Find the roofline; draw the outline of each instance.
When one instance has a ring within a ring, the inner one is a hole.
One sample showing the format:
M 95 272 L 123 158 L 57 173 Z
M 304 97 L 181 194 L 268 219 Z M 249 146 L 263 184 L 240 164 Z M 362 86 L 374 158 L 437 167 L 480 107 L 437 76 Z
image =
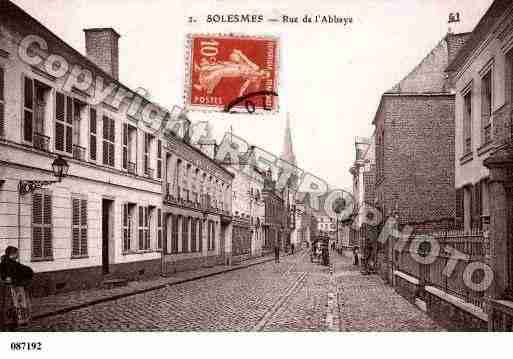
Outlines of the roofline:
M 473 29 L 469 38 L 456 56 L 451 63 L 449 63 L 446 69 L 446 72 L 457 72 L 466 64 L 468 60 L 477 48 L 486 40 L 487 36 L 484 36 L 475 43 L 472 43 L 477 33 L 476 30 L 478 30 L 480 26 L 484 26 L 485 21 L 490 17 L 492 12 L 501 0 L 494 0 L 485 13 L 480 19 L 476 26 Z M 510 10 L 511 3 L 505 8 Z M 501 14 L 498 18 L 502 18 L 505 14 Z
M 52 36 L 65 47 L 100 73 L 102 75 L 123 88 L 138 96 L 139 96 L 149 103 L 155 104 L 161 108 L 167 110 L 167 109 L 156 103 L 147 99 L 146 97 L 142 96 L 119 81 L 103 70 L 97 65 L 77 50 L 62 39 L 23 9 L 16 4 L 9 0 L 6 0 L 7 4 L 13 7 L 45 30 L 51 36 Z M 228 174 L 234 179 L 235 175 L 228 171 L 214 160 L 190 144 L 176 136 L 175 138 L 182 143 L 191 148 L 202 156 L 206 158 L 220 169 Z M 84 29 L 84 32 L 89 31 L 94 31 L 111 30 L 119 36 L 120 36 L 113 28 L 92 28 L 90 29 Z
M 106 72 L 97 65 L 86 56 L 70 45 L 38 20 L 31 15 L 22 8 L 10 0 L 5 0 L 7 4 L 14 7 L 14 8 L 32 21 L 33 21 L 51 36 L 53 37 L 65 47 L 65 48 L 73 53 L 88 65 L 94 68 L 101 75 L 128 91 L 140 97 L 149 103 L 151 103 L 163 108 L 162 106 L 157 103 L 146 98 L 122 83 L 117 79 L 116 79 L 110 74 Z M 107 29 L 105 28 L 94 28 L 91 30 L 98 29 Z M 116 34 L 118 33 L 112 29 Z M 0 0 L 3 2 L 4 0 Z
M 89 32 L 96 32 L 111 31 L 116 35 L 117 35 L 118 38 L 122 36 L 113 28 L 111 27 L 98 27 L 96 28 L 87 28 L 82 30 L 86 33 Z
M 234 179 L 235 175 L 229 171 L 220 164 L 215 160 L 211 158 L 191 144 L 186 142 L 182 139 L 177 136 L 175 136 L 176 139 L 185 145 L 192 149 L 206 159 L 217 166 L 220 169 L 231 176 Z
M 454 97 L 455 95 L 454 93 L 448 92 L 444 92 L 422 93 L 396 93 L 386 92 L 381 95 L 380 101 L 373 119 L 372 124 L 373 125 L 375 125 L 377 116 L 380 111 L 385 98 L 388 97 Z

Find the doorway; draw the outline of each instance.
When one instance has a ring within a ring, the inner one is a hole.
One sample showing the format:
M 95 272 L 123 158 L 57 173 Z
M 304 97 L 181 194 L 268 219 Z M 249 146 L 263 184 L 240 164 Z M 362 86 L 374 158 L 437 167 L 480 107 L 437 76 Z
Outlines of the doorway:
M 102 199 L 102 268 L 103 274 L 109 274 L 109 245 L 111 241 L 112 231 L 112 215 L 113 201 L 106 199 Z

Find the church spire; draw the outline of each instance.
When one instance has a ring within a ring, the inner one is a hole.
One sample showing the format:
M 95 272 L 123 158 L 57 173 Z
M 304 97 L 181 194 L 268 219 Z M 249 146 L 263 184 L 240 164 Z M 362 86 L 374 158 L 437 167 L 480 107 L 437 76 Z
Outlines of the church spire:
M 293 149 L 291 132 L 290 125 L 290 117 L 288 112 L 287 115 L 286 126 L 284 139 L 283 150 L 280 158 L 294 165 L 296 165 L 296 160 L 295 155 Z

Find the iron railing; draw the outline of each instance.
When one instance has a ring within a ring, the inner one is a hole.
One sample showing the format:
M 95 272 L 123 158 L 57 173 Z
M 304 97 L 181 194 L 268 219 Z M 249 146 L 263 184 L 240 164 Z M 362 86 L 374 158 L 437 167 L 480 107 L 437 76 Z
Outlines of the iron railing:
M 83 147 L 78 145 L 73 145 L 72 150 L 73 154 L 73 158 L 78 160 L 83 161 L 85 160 L 86 148 Z
M 137 166 L 136 168 L 136 163 L 132 162 L 128 161 L 130 162 L 127 162 L 127 167 L 128 173 L 135 175 L 136 174 Z
M 466 285 L 463 274 L 468 264 L 477 261 L 484 261 L 487 243 L 482 231 L 477 228 L 470 231 L 453 230 L 433 233 L 426 235 L 415 235 L 410 237 L 407 243 L 403 244 L 401 250 L 395 250 L 394 265 L 399 271 L 406 273 L 419 279 L 422 283 L 436 287 L 444 291 L 478 307 L 483 308 L 484 300 L 484 292 L 474 290 Z M 416 260 L 412 254 L 415 249 L 420 256 L 435 256 L 431 264 L 423 264 Z M 425 241 L 427 235 L 438 244 L 438 246 L 431 244 L 424 246 L 420 243 Z M 453 268 L 451 273 L 447 273 L 447 268 Z M 435 251 L 437 246 L 439 249 L 438 253 L 430 251 Z M 482 279 L 472 279 L 477 282 Z M 418 241 L 416 246 L 414 241 Z
M 484 143 L 487 144 L 491 142 L 492 140 L 492 127 L 491 123 L 489 123 L 484 127 L 483 140 L 484 138 Z
M 33 145 L 36 149 L 44 151 L 49 151 L 49 145 L 50 137 L 44 135 L 40 133 L 34 133 L 33 136 Z
M 152 168 L 146 167 L 145 170 L 145 175 L 150 178 L 154 178 L 154 169 Z

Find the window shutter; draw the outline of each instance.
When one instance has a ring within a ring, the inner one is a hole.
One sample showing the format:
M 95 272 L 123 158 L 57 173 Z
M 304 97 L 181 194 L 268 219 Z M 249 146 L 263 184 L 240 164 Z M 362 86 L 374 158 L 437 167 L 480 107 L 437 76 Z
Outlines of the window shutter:
M 215 250 L 215 222 L 212 222 L 212 250 Z
M 199 225 L 198 232 L 199 233 L 198 236 L 199 236 L 198 241 L 199 239 L 198 246 L 198 251 L 201 252 L 202 252 L 203 248 L 203 220 L 200 219 L 198 222 L 198 227 Z
M 475 191 L 475 212 L 476 228 L 481 229 L 481 223 L 482 207 L 481 182 L 477 182 L 474 187 Z
M 32 142 L 33 132 L 33 115 L 34 99 L 33 80 L 25 76 L 24 83 L 24 115 L 23 132 L 25 141 Z
M 81 201 L 80 215 L 81 227 L 80 248 L 81 250 L 79 255 L 86 256 L 88 252 L 87 234 L 88 230 L 87 225 L 87 200 L 83 199 Z
M 109 139 L 109 128 L 108 118 L 104 115 L 102 120 L 103 128 L 103 164 L 108 164 L 109 162 L 109 151 L 108 144 L 107 140 Z
M 80 256 L 80 199 L 76 198 L 72 198 L 72 256 Z
M 144 212 L 143 207 L 141 206 L 139 206 L 139 214 L 138 218 L 139 224 L 139 231 L 138 235 L 139 239 L 139 249 L 143 249 L 144 245 L 144 241 L 143 234 L 144 236 L 143 230 L 144 216 L 143 218 Z
M 3 136 L 5 133 L 5 112 L 4 103 L 0 101 L 0 136 Z
M 96 109 L 92 108 L 90 108 L 90 148 L 89 146 L 90 152 L 90 159 L 92 160 L 96 160 L 97 158 L 97 116 Z
M 157 142 L 157 178 L 160 179 L 161 179 L 162 175 L 162 143 L 160 139 Z
M 145 221 L 145 226 L 144 230 L 145 238 L 144 248 L 145 250 L 150 249 L 150 244 L 149 225 L 149 207 L 144 207 Z
M 188 251 L 188 217 L 182 217 L 182 252 L 184 253 Z
M 128 163 L 128 124 L 124 123 L 123 125 L 122 132 L 122 167 L 123 169 L 127 169 Z
M 45 194 L 43 197 L 44 198 L 43 205 L 43 221 L 45 225 L 43 233 L 43 256 L 46 258 L 50 258 L 53 256 L 52 239 L 52 227 L 51 229 L 52 221 L 52 201 L 50 195 Z
M 172 215 L 171 224 L 172 222 L 171 234 L 172 232 L 171 251 L 173 253 L 177 253 L 178 251 L 178 216 L 176 215 Z
M 59 151 L 64 151 L 65 149 L 64 142 L 65 144 L 65 97 L 62 93 L 58 92 L 56 94 L 55 123 L 55 149 Z
M 43 258 L 43 226 L 42 228 L 43 220 L 42 216 L 43 210 L 42 211 L 43 203 L 43 195 L 39 193 L 33 193 L 32 214 L 33 231 L 32 236 L 32 254 L 33 258 Z
M 5 131 L 5 115 L 4 110 L 5 112 L 4 103 L 5 100 L 4 95 L 4 70 L 1 66 L 0 69 L 0 136 L 3 136 Z
M 456 203 L 455 210 L 456 224 L 457 228 L 461 228 L 464 218 L 464 189 L 462 188 L 458 188 L 460 189 L 456 189 Z
M 0 101 L 4 101 L 4 70 L 1 66 L 0 69 Z
M 160 208 L 158 208 L 157 211 L 157 248 L 160 249 L 162 248 L 162 212 Z

